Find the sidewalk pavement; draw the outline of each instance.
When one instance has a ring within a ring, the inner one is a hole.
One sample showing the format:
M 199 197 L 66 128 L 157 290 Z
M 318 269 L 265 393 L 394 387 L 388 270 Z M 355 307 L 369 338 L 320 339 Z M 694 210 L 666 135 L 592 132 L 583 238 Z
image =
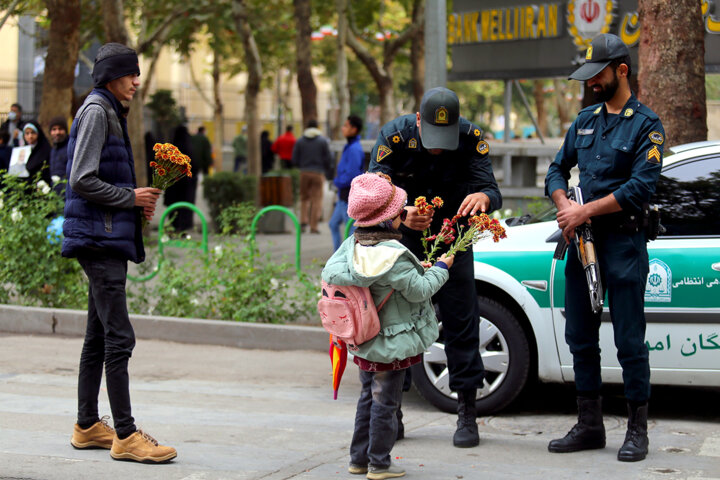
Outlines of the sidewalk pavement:
M 327 351 L 273 351 L 175 343 L 155 340 L 139 340 L 130 363 L 132 408 L 137 423 L 162 443 L 178 448 L 178 458 L 167 465 L 145 465 L 112 460 L 106 450 L 74 450 L 69 443 L 76 412 L 77 365 L 82 343 L 81 337 L 12 335 L 0 333 L 0 479 L 48 480 L 137 478 L 149 480 L 292 479 L 338 479 L 365 478 L 347 474 L 348 450 L 359 388 L 356 365 L 348 364 L 337 401 L 332 400 L 330 365 Z M 459 449 L 451 445 L 455 417 L 436 410 L 412 391 L 404 396 L 406 439 L 397 443 L 392 453 L 394 461 L 408 470 L 407 478 L 429 480 L 484 479 L 576 479 L 581 478 L 718 480 L 720 460 L 720 416 L 717 410 L 717 391 L 656 390 L 657 406 L 651 408 L 649 459 L 629 465 L 614 459 L 624 437 L 625 421 L 620 402 L 610 399 L 605 424 L 609 434 L 607 449 L 559 455 L 547 453 L 547 441 L 565 434 L 574 421 L 571 389 L 554 387 L 541 389 L 521 408 L 479 419 L 481 443 L 477 448 Z M 100 394 L 100 414 L 110 414 L 104 386 Z M 678 401 L 670 397 L 678 392 L 693 394 Z

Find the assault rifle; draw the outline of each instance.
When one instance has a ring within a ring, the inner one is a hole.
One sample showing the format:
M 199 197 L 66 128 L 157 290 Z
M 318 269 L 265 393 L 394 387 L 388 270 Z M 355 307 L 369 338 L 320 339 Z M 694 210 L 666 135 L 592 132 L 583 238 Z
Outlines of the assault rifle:
M 601 283 L 599 266 L 597 262 L 596 251 L 595 251 L 592 227 L 590 223 L 585 223 L 575 228 L 575 235 L 574 242 L 577 248 L 579 259 L 584 269 L 589 292 L 592 311 L 597 314 L 601 312 L 603 308 L 604 298 L 603 288 Z M 568 247 L 569 246 L 562 235 L 559 240 L 554 254 L 554 259 L 563 260 Z M 569 199 L 581 205 L 584 203 L 582 193 L 580 187 L 570 187 L 567 195 Z

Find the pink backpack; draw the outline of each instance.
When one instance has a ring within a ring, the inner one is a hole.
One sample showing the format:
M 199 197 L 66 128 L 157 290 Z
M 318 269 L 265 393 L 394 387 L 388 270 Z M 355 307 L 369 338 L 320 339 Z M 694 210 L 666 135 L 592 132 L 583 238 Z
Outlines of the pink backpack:
M 370 291 L 367 287 L 333 285 L 322 281 L 322 295 L 318 303 L 318 310 L 323 326 L 330 334 L 347 343 L 349 350 L 357 350 L 359 345 L 375 337 L 380 329 L 378 314 L 394 290 L 392 290 L 378 306 L 374 305 Z

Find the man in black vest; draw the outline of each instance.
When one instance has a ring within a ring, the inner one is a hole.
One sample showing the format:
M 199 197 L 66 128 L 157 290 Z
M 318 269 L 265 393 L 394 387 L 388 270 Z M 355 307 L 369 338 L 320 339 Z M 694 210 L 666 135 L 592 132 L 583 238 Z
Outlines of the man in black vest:
M 131 412 L 129 391 L 128 362 L 135 344 L 134 331 L 128 316 L 125 291 L 128 259 L 140 264 L 145 258 L 141 227 L 141 215 L 150 220 L 153 216 L 160 189 L 137 188 L 131 147 L 125 117 L 127 110 L 120 102 L 132 99 L 139 85 L 139 66 L 136 52 L 122 44 L 108 43 L 99 48 L 92 75 L 95 87 L 78 111 L 72 125 L 68 145 L 66 204 L 62 253 L 65 257 L 77 257 L 89 280 L 89 297 L 87 329 L 79 367 L 78 394 L 78 417 L 70 442 L 76 448 L 108 448 L 113 459 L 158 463 L 169 461 L 177 456 L 174 448 L 159 445 L 152 437 L 136 428 Z M 115 429 L 98 415 L 98 398 L 104 365 L 107 389 Z

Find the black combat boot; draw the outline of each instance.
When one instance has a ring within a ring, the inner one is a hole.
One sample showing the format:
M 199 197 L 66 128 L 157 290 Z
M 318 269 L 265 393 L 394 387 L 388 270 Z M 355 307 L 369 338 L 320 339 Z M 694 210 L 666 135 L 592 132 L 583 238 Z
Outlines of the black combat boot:
M 647 432 L 647 426 L 648 406 L 647 403 L 635 408 L 628 404 L 628 410 L 629 414 L 627 430 L 624 443 L 618 452 L 618 461 L 631 462 L 640 461 L 646 458 L 648 451 L 649 442 Z
M 600 449 L 605 447 L 606 443 L 606 438 L 602 415 L 600 398 L 594 399 L 582 397 L 577 397 L 578 409 L 578 421 L 572 428 L 564 438 L 552 440 L 547 447 L 549 451 L 555 453 L 564 453 L 592 449 Z
M 457 428 L 453 438 L 453 443 L 455 447 L 465 448 L 477 446 L 479 442 L 478 426 L 476 420 L 477 413 L 475 404 L 476 398 L 476 389 L 464 391 L 458 391 L 458 413 Z

